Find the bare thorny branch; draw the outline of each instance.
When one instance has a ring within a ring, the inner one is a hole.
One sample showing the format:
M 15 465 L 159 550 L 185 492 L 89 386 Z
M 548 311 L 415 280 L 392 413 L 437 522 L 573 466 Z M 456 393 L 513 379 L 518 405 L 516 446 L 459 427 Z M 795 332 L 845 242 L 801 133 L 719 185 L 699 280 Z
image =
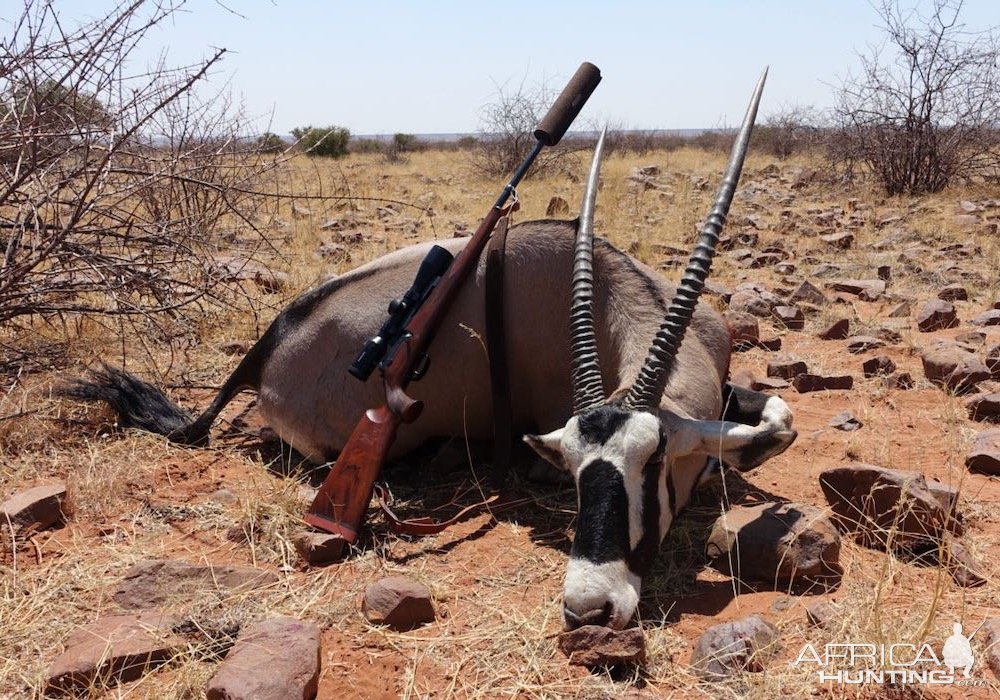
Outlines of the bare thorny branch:
M 926 17 L 914 10 L 903 11 L 896 0 L 883 0 L 878 9 L 885 33 L 885 44 L 861 56 L 861 74 L 844 81 L 839 93 L 838 118 L 845 137 L 837 141 L 840 159 L 850 171 L 860 162 L 877 177 L 889 194 L 937 192 L 955 180 L 997 179 L 1000 174 L 1000 42 L 995 28 L 979 33 L 967 32 L 959 20 L 962 0 L 934 0 Z
M 85 317 L 121 334 L 138 322 L 169 339 L 167 326 L 193 322 L 208 308 L 256 307 L 261 297 L 242 293 L 243 269 L 280 254 L 268 235 L 282 202 L 299 198 L 282 184 L 282 169 L 293 153 L 266 154 L 259 145 L 250 121 L 223 91 L 202 98 L 200 91 L 225 54 L 222 48 L 197 64 L 169 69 L 162 57 L 153 67 L 134 67 L 134 52 L 159 25 L 184 6 L 183 0 L 124 0 L 104 17 L 68 29 L 50 1 L 25 0 L 21 15 L 11 23 L 11 33 L 0 41 L 0 332 L 43 324 L 67 326 Z M 327 200 L 352 199 L 345 183 L 321 195 Z M 6 366 L 11 346 L 0 342 L 0 365 Z M 138 325 L 132 335 L 144 336 Z

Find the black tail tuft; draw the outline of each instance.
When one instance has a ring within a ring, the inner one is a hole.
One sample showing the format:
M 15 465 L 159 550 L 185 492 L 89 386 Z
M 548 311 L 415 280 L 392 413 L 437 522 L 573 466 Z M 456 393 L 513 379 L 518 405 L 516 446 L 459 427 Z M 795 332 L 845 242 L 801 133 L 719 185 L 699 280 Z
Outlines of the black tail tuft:
M 77 380 L 59 390 L 58 394 L 90 402 L 104 401 L 117 413 L 120 426 L 124 428 L 136 428 L 165 436 L 173 442 L 190 445 L 207 445 L 208 437 L 207 426 L 203 426 L 186 411 L 174 403 L 159 389 L 122 370 L 104 364 L 100 369 L 91 371 L 89 378 Z

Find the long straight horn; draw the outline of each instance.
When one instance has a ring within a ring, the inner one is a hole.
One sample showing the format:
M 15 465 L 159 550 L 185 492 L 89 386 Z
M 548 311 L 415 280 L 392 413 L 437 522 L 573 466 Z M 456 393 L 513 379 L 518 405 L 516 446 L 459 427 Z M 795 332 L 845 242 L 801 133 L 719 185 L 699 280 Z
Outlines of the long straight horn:
M 709 273 L 716 249 L 742 170 L 767 73 L 765 69 L 757 84 L 738 135 L 732 149 L 728 165 L 711 212 L 700 231 L 697 243 L 662 324 L 653 342 L 645 362 L 623 403 L 626 410 L 653 410 L 658 406 L 678 351 L 694 312 L 696 304 Z
M 606 132 L 606 127 L 602 132 L 596 145 L 583 199 L 576 240 L 570 322 L 574 414 L 604 403 L 604 392 L 599 363 L 593 314 L 593 254 L 594 238 L 593 233 L 594 211 L 598 187 L 599 173 Z

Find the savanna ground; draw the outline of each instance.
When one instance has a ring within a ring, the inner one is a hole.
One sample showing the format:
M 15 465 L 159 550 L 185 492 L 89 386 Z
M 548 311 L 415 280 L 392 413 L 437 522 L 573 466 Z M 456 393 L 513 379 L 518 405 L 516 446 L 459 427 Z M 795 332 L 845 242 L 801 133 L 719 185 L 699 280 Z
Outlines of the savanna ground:
M 874 278 L 879 265 L 891 265 L 890 300 L 829 303 L 808 316 L 802 332 L 762 326 L 762 337 L 780 336 L 784 345 L 778 354 L 758 349 L 734 355 L 733 367 L 762 375 L 768 358 L 805 359 L 813 372 L 854 375 L 853 391 L 780 392 L 794 412 L 799 439 L 787 452 L 750 473 L 708 486 L 675 524 L 644 587 L 640 610 L 649 660 L 642 669 L 614 676 L 569 665 L 555 645 L 561 626 L 561 583 L 574 524 L 574 490 L 529 483 L 519 463 L 514 486 L 534 499 L 530 505 L 497 516 L 479 515 L 433 537 L 406 541 L 391 534 L 373 516 L 372 533 L 346 562 L 324 568 L 303 566 L 290 543 L 317 478 L 264 430 L 249 394 L 230 405 L 206 449 L 177 448 L 158 436 L 114 430 L 109 414 L 52 397 L 53 388 L 103 359 L 141 374 L 190 407 L 201 407 L 283 304 L 330 273 L 338 273 L 414 241 L 450 237 L 457 227 L 473 228 L 502 185 L 467 168 L 462 154 L 426 150 L 393 164 L 374 153 L 334 161 L 298 158 L 283 171 L 297 194 L 316 194 L 330 183 L 347 184 L 353 197 L 387 198 L 415 205 L 380 211 L 386 201 L 290 201 L 269 230 L 277 252 L 269 264 L 290 277 L 283 291 L 269 294 L 244 281 L 257 313 L 207 310 L 197 327 L 140 324 L 122 338 L 93 322 L 35 323 L 28 332 L 4 332 L 4 345 L 32 351 L 32 370 L 7 374 L 0 406 L 0 495 L 58 478 L 68 483 L 73 507 L 65 527 L 40 533 L 16 549 L 6 537 L 0 557 L 0 697 L 37 696 L 47 668 L 75 629 L 117 609 L 110 596 L 125 569 L 144 558 L 172 558 L 197 563 L 252 565 L 281 573 L 280 585 L 240 597 L 208 597 L 183 612 L 208 630 L 282 613 L 317 622 L 323 630 L 320 698 L 679 697 L 988 697 L 1000 688 L 983 662 L 982 639 L 972 639 L 980 658 L 973 673 L 989 687 L 920 689 L 817 685 L 814 668 L 791 666 L 805 642 L 931 642 L 938 651 L 957 619 L 968 633 L 998 610 L 996 587 L 1000 557 L 1000 483 L 967 471 L 963 459 L 980 425 L 968 419 L 961 400 L 924 381 L 918 351 L 937 337 L 953 337 L 971 326 L 928 334 L 917 332 L 912 314 L 947 281 L 965 282 L 971 299 L 955 304 L 963 321 L 990 307 L 997 295 L 1000 246 L 987 224 L 1000 220 L 1000 188 L 967 187 L 924 198 L 886 198 L 873 188 L 833 183 L 818 161 L 802 158 L 777 163 L 755 152 L 750 156 L 726 232 L 757 232 L 756 250 L 779 244 L 796 270 L 744 269 L 720 253 L 712 280 L 731 286 L 750 280 L 773 290 L 794 288 L 822 263 L 838 264 L 843 277 Z M 940 567 L 921 567 L 844 540 L 842 584 L 829 594 L 804 595 L 746 586 L 709 568 L 703 551 L 708 525 L 730 505 L 775 498 L 826 506 L 818 481 L 820 471 L 854 461 L 917 471 L 960 488 L 966 545 L 983 565 L 987 586 L 961 589 Z M 685 149 L 607 159 L 597 211 L 597 232 L 656 268 L 673 254 L 667 246 L 690 249 L 696 225 L 708 210 L 724 160 L 721 154 Z M 706 627 L 757 612 L 782 630 L 782 650 L 765 671 L 714 684 L 701 684 L 689 666 L 692 646 Z M 398 633 L 369 624 L 359 610 L 364 584 L 395 573 L 426 583 L 433 592 L 439 620 L 412 632 Z M 195 647 L 131 685 L 90 691 L 93 698 L 200 698 L 218 662 Z M 531 177 L 521 186 L 519 221 L 542 218 L 552 195 L 563 196 L 576 216 L 587 155 L 567 171 Z M 397 493 L 416 507 L 447 499 L 471 471 L 393 470 Z M 856 332 L 895 329 L 903 340 L 861 355 L 848 354 L 845 341 L 820 341 L 815 333 L 842 316 Z M 917 381 L 913 390 L 886 389 L 880 380 L 863 378 L 860 363 L 874 354 L 887 354 Z M 332 218 L 365 235 L 360 243 L 344 243 L 351 259 L 321 259 L 316 250 L 340 235 L 319 227 Z M 843 616 L 828 630 L 808 627 L 803 607 L 821 598 L 836 601 Z M 854 246 L 835 249 L 817 237 L 845 226 L 855 212 Z M 659 165 L 661 188 L 629 186 L 634 166 Z M 956 221 L 960 200 L 990 201 L 975 225 Z M 865 425 L 854 433 L 828 427 L 831 416 L 850 409 Z M 974 244 L 977 253 L 961 258 L 940 249 L 955 243 Z M 888 317 L 902 297 L 914 303 L 908 318 Z M 924 270 L 919 273 L 898 260 L 908 248 Z M 986 327 L 987 345 L 1000 341 L 1000 332 Z

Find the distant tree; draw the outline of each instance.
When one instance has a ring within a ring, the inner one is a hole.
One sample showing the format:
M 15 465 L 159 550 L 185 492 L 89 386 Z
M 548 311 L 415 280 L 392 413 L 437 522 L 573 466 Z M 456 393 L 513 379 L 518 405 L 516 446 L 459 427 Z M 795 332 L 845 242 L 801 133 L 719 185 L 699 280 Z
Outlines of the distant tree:
M 392 146 L 397 152 L 402 153 L 413 150 L 416 144 L 417 140 L 413 134 L 403 133 L 395 133 L 393 139 Z
M 404 133 L 395 133 L 392 140 L 388 145 L 386 152 L 386 159 L 390 162 L 398 162 L 406 159 L 406 154 L 415 149 L 417 141 L 415 135 Z
M 937 192 L 955 180 L 1000 175 L 1000 45 L 996 27 L 977 33 L 969 32 L 959 20 L 962 0 L 934 0 L 927 13 L 901 8 L 899 0 L 882 0 L 877 9 L 885 35 L 885 43 L 861 56 L 861 75 L 847 78 L 838 91 L 837 121 L 842 131 L 834 157 L 850 173 L 861 163 L 876 176 L 889 194 Z
M 276 134 L 272 132 L 266 132 L 257 139 L 256 145 L 258 150 L 262 153 L 267 153 L 276 154 L 284 152 L 288 147 L 286 141 Z
M 784 107 L 766 116 L 754 130 L 753 137 L 754 148 L 770 154 L 780 159 L 786 159 L 793 155 L 818 147 L 821 139 L 823 118 L 812 106 L 792 105 Z
M 351 153 L 361 154 L 382 153 L 387 148 L 385 143 L 376 138 L 353 138 L 350 142 L 350 147 L 349 149 Z
M 473 157 L 473 164 L 485 174 L 491 177 L 499 177 L 513 172 L 535 144 L 533 131 L 555 98 L 545 86 L 529 87 L 522 83 L 515 88 L 498 87 L 495 100 L 482 107 L 480 118 L 480 134 Z M 558 147 L 544 149 L 533 165 L 533 172 L 549 170 L 572 155 L 571 149 L 563 144 Z
M 307 154 L 315 156 L 340 157 L 347 154 L 348 150 L 347 146 L 350 139 L 350 131 L 346 128 L 337 126 L 319 127 L 308 126 L 295 128 L 291 132 L 300 148 Z
M 0 124 L 11 125 L 32 130 L 35 136 L 25 143 L 23 148 L 6 154 L 7 158 L 26 158 L 37 164 L 39 158 L 58 157 L 67 151 L 73 139 L 86 140 L 105 134 L 111 130 L 113 120 L 107 109 L 97 97 L 74 85 L 69 85 L 50 78 L 35 80 L 26 78 L 9 86 L 11 96 L 0 112 Z

